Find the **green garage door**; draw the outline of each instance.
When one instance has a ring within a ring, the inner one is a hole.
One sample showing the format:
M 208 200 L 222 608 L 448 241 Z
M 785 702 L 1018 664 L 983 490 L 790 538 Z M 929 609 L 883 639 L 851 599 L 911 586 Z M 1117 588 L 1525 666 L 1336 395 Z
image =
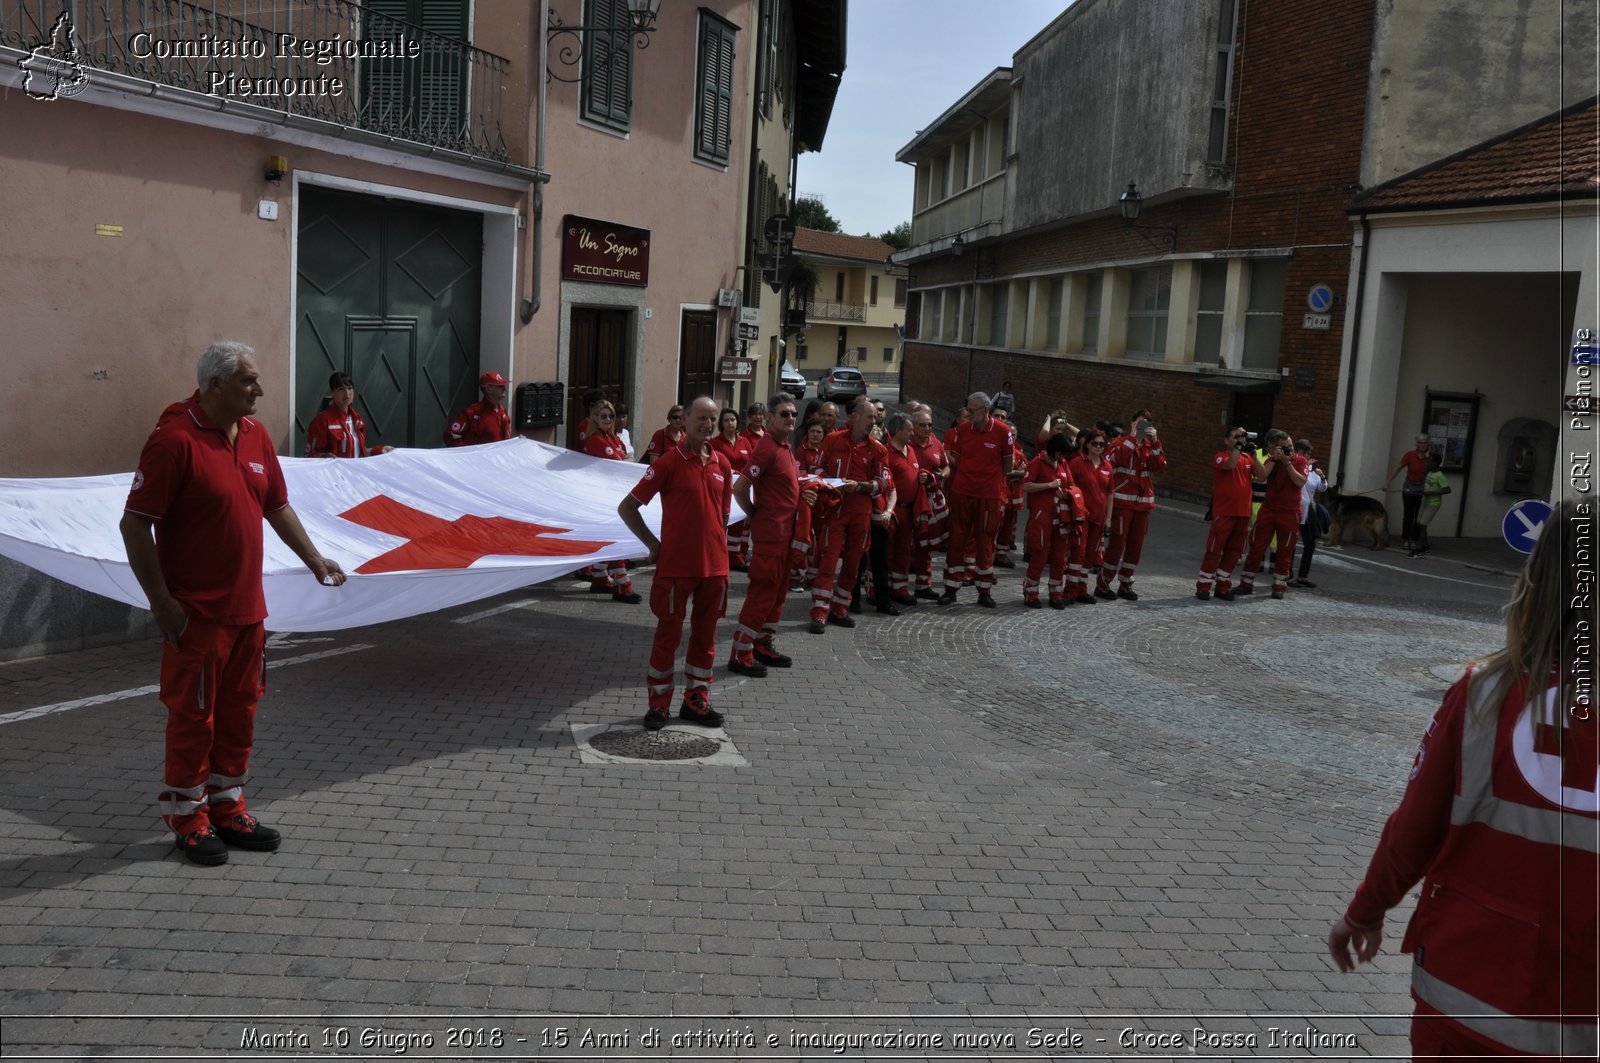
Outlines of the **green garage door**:
M 452 415 L 478 398 L 482 239 L 482 215 L 420 205 L 412 202 L 305 187 L 300 193 L 295 404 L 295 454 L 302 452 L 307 424 L 325 404 L 327 376 L 334 371 L 350 372 L 357 384 L 357 407 L 367 421 L 370 445 L 437 447 Z

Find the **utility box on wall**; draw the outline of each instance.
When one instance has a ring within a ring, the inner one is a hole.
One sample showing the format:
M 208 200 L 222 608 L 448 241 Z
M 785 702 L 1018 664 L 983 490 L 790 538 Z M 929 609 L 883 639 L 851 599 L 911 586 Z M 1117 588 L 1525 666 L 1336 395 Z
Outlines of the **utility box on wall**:
M 558 382 L 532 382 L 519 385 L 516 391 L 515 414 L 515 425 L 518 431 L 560 425 L 564 419 L 565 385 Z

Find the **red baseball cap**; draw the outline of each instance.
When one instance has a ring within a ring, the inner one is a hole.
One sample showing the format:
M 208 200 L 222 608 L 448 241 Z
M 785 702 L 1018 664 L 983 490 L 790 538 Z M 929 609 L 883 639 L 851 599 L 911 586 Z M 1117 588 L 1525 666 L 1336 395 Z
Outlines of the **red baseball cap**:
M 481 375 L 479 379 L 480 386 L 493 385 L 499 385 L 503 386 L 508 385 L 509 381 L 498 372 L 488 372 Z

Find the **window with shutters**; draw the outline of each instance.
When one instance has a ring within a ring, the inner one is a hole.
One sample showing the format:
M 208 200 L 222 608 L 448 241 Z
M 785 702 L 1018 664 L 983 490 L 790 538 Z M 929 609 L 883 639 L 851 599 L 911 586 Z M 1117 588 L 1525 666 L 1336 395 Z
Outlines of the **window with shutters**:
M 630 130 L 632 93 L 632 39 L 626 0 L 584 0 L 583 25 L 597 28 L 584 35 L 583 65 L 580 113 L 583 119 L 622 132 Z
M 723 166 L 728 165 L 730 152 L 736 27 L 702 8 L 699 13 L 699 33 L 696 87 L 694 154 L 700 160 Z
M 379 41 L 414 39 L 421 51 L 417 58 L 397 56 L 362 59 L 363 127 L 426 143 L 449 145 L 470 137 L 465 107 L 468 59 L 459 44 L 468 40 L 467 0 L 364 0 L 367 39 Z M 419 27 L 429 32 L 419 35 L 408 27 Z

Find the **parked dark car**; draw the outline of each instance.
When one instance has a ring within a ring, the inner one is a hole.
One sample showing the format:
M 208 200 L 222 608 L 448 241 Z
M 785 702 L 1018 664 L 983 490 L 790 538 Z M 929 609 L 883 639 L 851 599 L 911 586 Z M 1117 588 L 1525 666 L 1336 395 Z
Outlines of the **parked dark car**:
M 782 366 L 780 373 L 780 385 L 779 390 L 789 394 L 798 401 L 804 398 L 807 386 L 804 376 L 789 362 L 785 361 Z
M 825 401 L 832 401 L 842 398 L 853 398 L 867 394 L 868 385 L 861 372 L 854 367 L 834 367 L 826 372 L 819 380 L 817 386 L 818 396 Z

